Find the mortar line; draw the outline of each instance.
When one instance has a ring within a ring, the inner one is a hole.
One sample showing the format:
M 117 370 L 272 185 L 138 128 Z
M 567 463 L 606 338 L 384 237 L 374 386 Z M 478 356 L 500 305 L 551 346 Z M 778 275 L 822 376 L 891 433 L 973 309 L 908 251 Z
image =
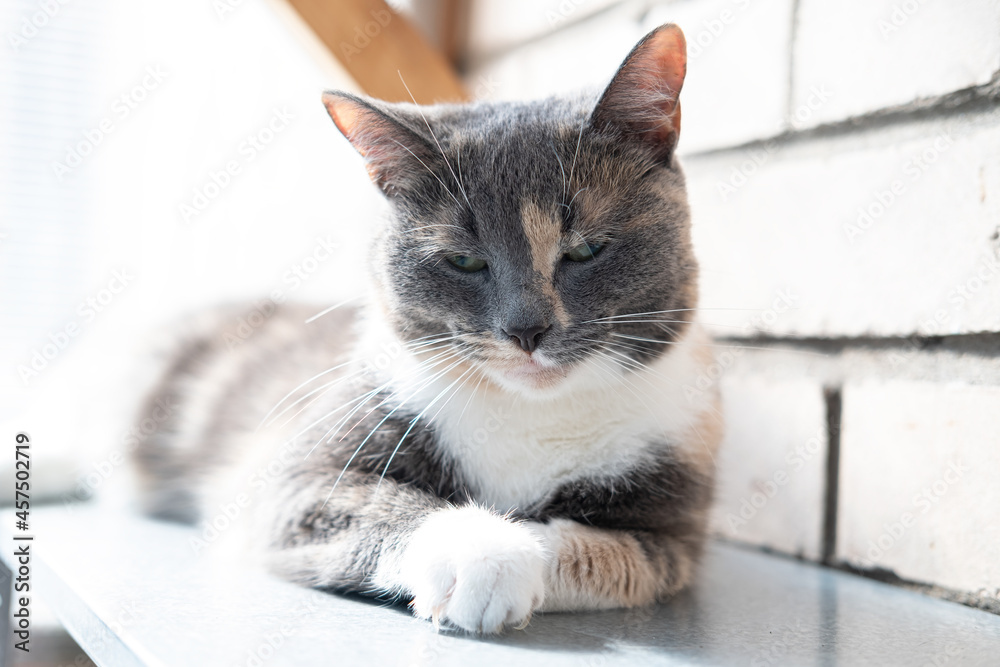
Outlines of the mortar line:
M 827 451 L 821 548 L 821 562 L 830 566 L 834 561 L 836 553 L 838 501 L 842 411 L 842 388 L 838 386 L 824 388 L 824 397 L 826 409 Z

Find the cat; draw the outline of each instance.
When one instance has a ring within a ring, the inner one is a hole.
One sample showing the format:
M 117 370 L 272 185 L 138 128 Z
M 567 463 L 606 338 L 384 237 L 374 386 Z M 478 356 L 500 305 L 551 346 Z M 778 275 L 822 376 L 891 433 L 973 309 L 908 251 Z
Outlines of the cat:
M 488 634 L 526 625 L 534 612 L 643 606 L 670 597 L 690 582 L 703 546 L 721 428 L 715 392 L 685 392 L 712 363 L 710 340 L 696 321 L 697 279 L 684 177 L 675 154 L 681 119 L 679 96 L 686 72 L 686 47 L 681 29 L 669 23 L 652 31 L 635 46 L 601 95 L 520 103 L 501 102 L 424 106 L 388 103 L 340 92 L 326 92 L 322 99 L 336 126 L 365 160 L 370 178 L 391 204 L 392 216 L 379 234 L 372 253 L 373 300 L 357 308 L 340 308 L 306 323 L 316 309 L 282 304 L 239 346 L 226 343 L 225 332 L 236 312 L 215 313 L 186 340 L 146 405 L 173 408 L 137 449 L 136 462 L 146 510 L 156 516 L 240 529 L 274 573 L 306 586 L 407 600 L 416 616 L 462 631 Z

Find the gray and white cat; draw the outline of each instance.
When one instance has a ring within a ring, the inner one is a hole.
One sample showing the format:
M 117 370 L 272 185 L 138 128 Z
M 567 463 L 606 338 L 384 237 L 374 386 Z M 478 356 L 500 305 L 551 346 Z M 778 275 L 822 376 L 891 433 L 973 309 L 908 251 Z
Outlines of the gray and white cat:
M 678 98 L 686 71 L 685 38 L 675 25 L 655 29 L 633 49 L 599 99 L 416 107 L 329 91 L 322 98 L 336 126 L 366 159 L 370 176 L 392 204 L 393 215 L 375 244 L 372 263 L 377 299 L 359 310 L 340 309 L 306 324 L 313 310 L 282 306 L 245 342 L 231 350 L 222 336 L 234 314 L 222 313 L 184 344 L 147 406 L 173 405 L 168 418 L 138 448 L 137 463 L 150 513 L 205 523 L 237 506 L 241 530 L 275 572 L 304 585 L 409 600 L 415 615 L 473 632 L 491 633 L 526 623 L 534 611 L 598 609 L 648 604 L 676 593 L 690 580 L 703 543 L 720 427 L 714 394 L 684 395 L 711 362 L 710 341 L 695 322 L 697 265 L 691 247 L 684 177 L 674 154 L 682 118 Z

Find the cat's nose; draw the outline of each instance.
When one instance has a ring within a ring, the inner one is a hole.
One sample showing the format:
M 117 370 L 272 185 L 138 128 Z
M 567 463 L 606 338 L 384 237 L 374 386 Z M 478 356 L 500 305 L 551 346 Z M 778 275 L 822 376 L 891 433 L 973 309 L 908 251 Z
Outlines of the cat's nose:
M 552 326 L 536 326 L 538 325 L 525 328 L 506 328 L 502 331 L 512 339 L 519 343 L 523 350 L 530 353 L 536 349 L 542 336 Z

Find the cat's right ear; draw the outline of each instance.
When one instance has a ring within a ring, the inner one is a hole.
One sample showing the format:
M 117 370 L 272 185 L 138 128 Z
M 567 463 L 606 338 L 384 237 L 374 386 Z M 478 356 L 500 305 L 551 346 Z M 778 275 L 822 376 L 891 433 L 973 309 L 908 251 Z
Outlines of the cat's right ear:
M 396 118 L 386 109 L 380 109 L 376 104 L 350 94 L 338 91 L 328 91 L 322 94 L 322 100 L 330 116 L 339 130 L 365 159 L 370 179 L 388 196 L 393 196 L 425 168 L 420 163 L 428 164 L 433 154 L 427 142 Z
M 680 28 L 673 24 L 665 24 L 655 29 L 643 38 L 626 58 L 601 97 L 591 117 L 592 127 L 643 146 L 659 162 L 670 165 L 679 138 L 681 121 L 679 95 L 685 79 L 687 62 L 685 38 Z

